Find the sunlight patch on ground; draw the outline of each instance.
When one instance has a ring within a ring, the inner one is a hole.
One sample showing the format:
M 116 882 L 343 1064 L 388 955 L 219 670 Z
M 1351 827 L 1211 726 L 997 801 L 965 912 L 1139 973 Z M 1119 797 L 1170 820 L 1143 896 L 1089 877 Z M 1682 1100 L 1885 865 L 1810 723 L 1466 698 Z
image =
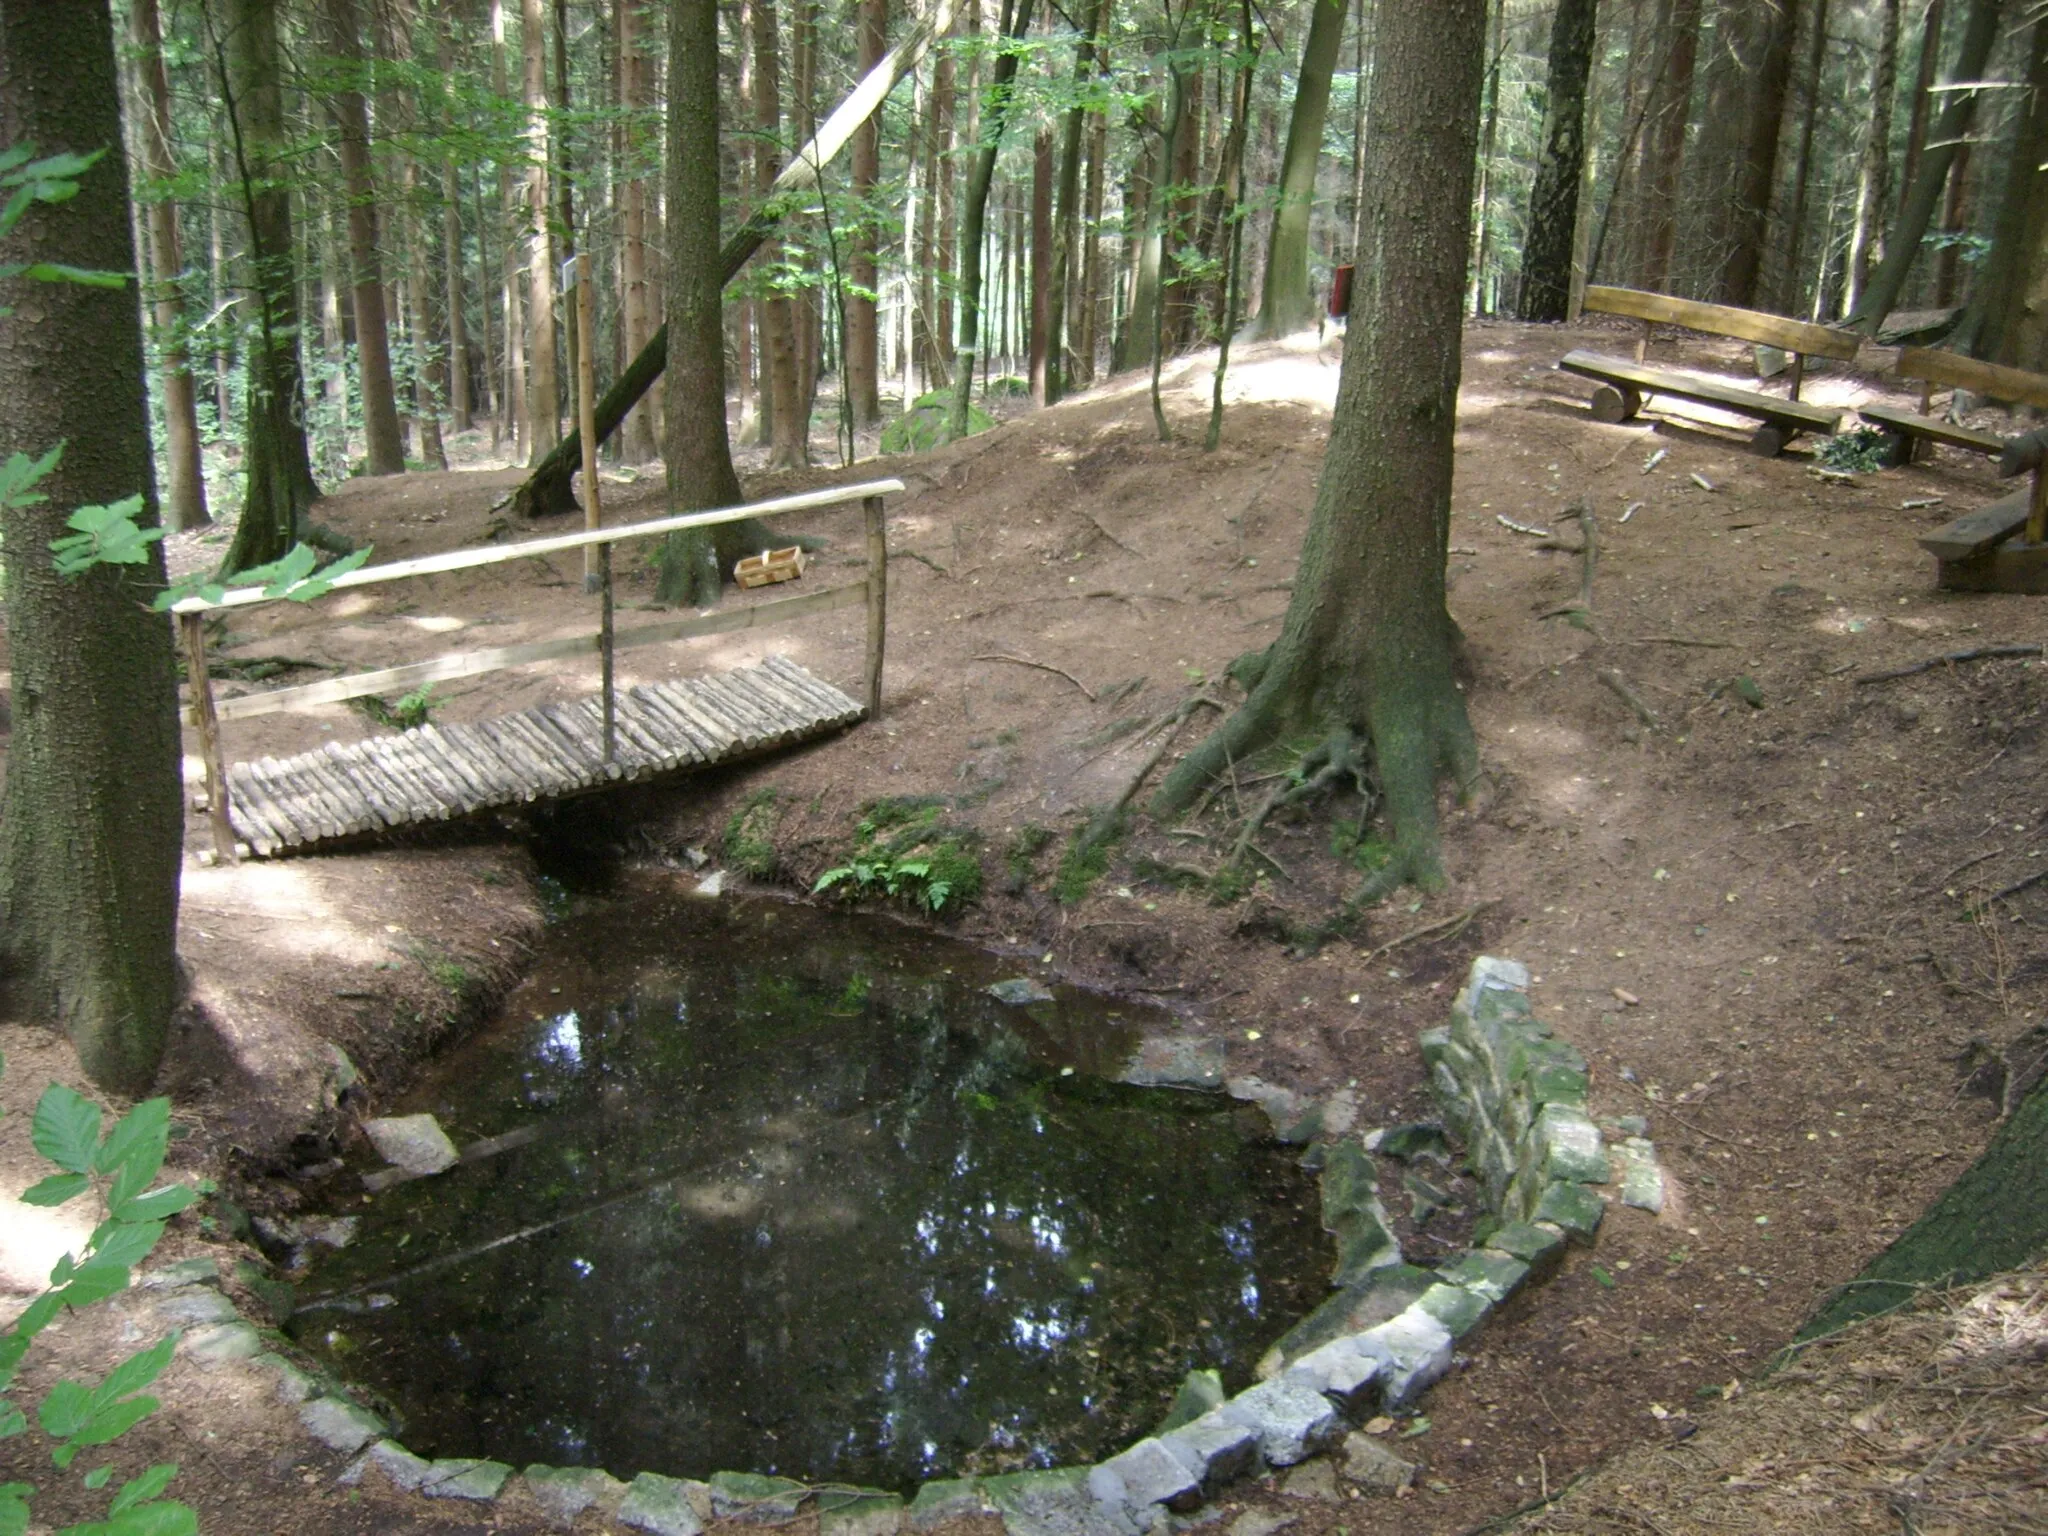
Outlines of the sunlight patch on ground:
M 433 634 L 451 633 L 468 627 L 468 621 L 451 615 L 434 615 L 430 616 L 408 616 L 403 621 L 414 628 Z
M 19 1295 L 22 1305 L 47 1285 L 51 1269 L 65 1253 L 80 1254 L 90 1238 L 93 1224 L 89 1202 L 80 1202 L 58 1209 L 29 1207 L 12 1198 L 0 1202 L 0 1292 L 9 1293 L 9 1300 L 0 1301 L 0 1317 L 13 1317 L 19 1310 L 11 1298 Z
M 181 876 L 181 902 L 195 930 L 212 940 L 227 936 L 212 930 L 234 927 L 245 931 L 251 922 L 258 924 L 259 943 L 303 954 L 319 954 L 357 963 L 373 963 L 388 958 L 388 944 L 366 916 L 359 922 L 336 910 L 303 868 L 289 863 L 246 861 L 236 864 L 185 868 Z

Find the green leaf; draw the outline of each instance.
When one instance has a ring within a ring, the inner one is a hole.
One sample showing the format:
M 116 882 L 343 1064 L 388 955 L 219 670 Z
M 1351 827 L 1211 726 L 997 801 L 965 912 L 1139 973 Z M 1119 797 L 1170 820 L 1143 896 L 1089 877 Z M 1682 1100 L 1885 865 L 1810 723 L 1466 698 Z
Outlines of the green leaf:
M 336 578 L 361 567 L 369 559 L 373 546 L 365 546 L 321 569 L 308 579 L 297 584 L 284 593 L 288 600 L 299 602 L 310 601 L 330 591 Z
M 45 1434 L 58 1439 L 69 1439 L 90 1421 L 94 1406 L 92 1391 L 76 1380 L 62 1379 L 53 1386 L 38 1409 L 37 1420 Z
M 59 263 L 38 262 L 28 266 L 23 274 L 32 279 L 47 282 L 66 282 L 86 286 L 116 289 L 126 287 L 127 275 L 117 271 L 81 268 Z
M 90 1179 L 83 1173 L 68 1173 L 50 1176 L 29 1187 L 20 1197 L 23 1203 L 31 1206 L 52 1207 L 64 1204 L 90 1188 Z
M 28 1426 L 26 1415 L 17 1404 L 0 1399 L 0 1439 L 12 1438 L 25 1432 Z
M 81 1271 L 96 1265 L 132 1268 L 148 1255 L 162 1235 L 165 1225 L 161 1222 L 121 1222 L 94 1247 Z
M 30 1512 L 26 1499 L 33 1490 L 33 1485 L 25 1482 L 0 1484 L 0 1536 L 24 1536 L 28 1529 Z
M 188 1506 L 175 1500 L 139 1504 L 123 1510 L 90 1533 L 81 1532 L 79 1536 L 197 1536 L 199 1528 L 196 1513 Z
M 23 175 L 44 180 L 68 180 L 80 176 L 100 160 L 106 153 L 105 148 L 83 154 L 62 152 L 37 161 L 27 167 Z
M 43 1092 L 32 1121 L 32 1141 L 37 1151 L 66 1171 L 81 1174 L 89 1172 L 98 1143 L 102 1113 L 97 1106 L 64 1084 L 54 1082 Z
M 90 1490 L 99 1490 L 110 1480 L 113 1469 L 112 1464 L 105 1464 L 89 1472 L 83 1479 L 84 1486 Z
M 125 1483 L 115 1496 L 109 1508 L 109 1516 L 115 1516 L 132 1507 L 157 1498 L 175 1477 L 179 1467 L 174 1462 L 151 1466 L 140 1476 Z
M 13 453 L 0 469 L 0 505 L 19 508 L 39 504 L 48 499 L 44 496 L 28 494 L 34 486 L 52 472 L 61 460 L 66 445 L 61 441 L 40 459 L 31 460 L 21 452 Z
M 318 558 L 311 546 L 302 542 L 294 545 L 274 566 L 275 577 L 264 589 L 264 596 L 271 598 L 281 597 L 311 573 Z
M 137 1156 L 124 1163 L 116 1172 L 106 1192 L 107 1206 L 111 1213 L 126 1209 L 129 1203 L 145 1193 L 153 1183 L 157 1169 L 151 1164 L 162 1156 L 160 1151 L 155 1158 Z
M 82 1265 L 62 1290 L 45 1293 L 55 1305 L 80 1308 L 117 1294 L 128 1286 L 131 1277 L 128 1267 L 91 1261 Z
M 153 1148 L 159 1164 L 168 1142 L 170 1103 L 169 1098 L 159 1097 L 138 1104 L 109 1131 L 95 1153 L 93 1161 L 93 1170 L 103 1174 L 111 1173 L 137 1155 Z
M 168 1365 L 181 1334 L 175 1330 L 149 1348 L 139 1351 L 114 1368 L 92 1395 L 95 1405 L 102 1408 L 153 1383 Z
M 26 1350 L 28 1341 L 41 1332 L 55 1317 L 63 1306 L 62 1293 L 51 1291 L 35 1298 L 16 1319 L 13 1333 L 0 1342 L 0 1370 L 10 1374 Z
M 1590 1272 L 1595 1280 L 1602 1286 L 1606 1288 L 1614 1288 L 1617 1283 L 1613 1275 L 1603 1267 L 1596 1264 L 1590 1267 Z
M 161 1222 L 190 1206 L 196 1197 L 190 1186 L 179 1184 L 164 1187 L 125 1202 L 116 1213 L 123 1221 L 142 1221 Z
M 99 1411 L 73 1438 L 73 1445 L 80 1447 L 111 1443 L 142 1419 L 155 1412 L 160 1405 L 158 1398 L 146 1394 L 125 1398 Z
M 52 1286 L 62 1286 L 68 1283 L 76 1272 L 78 1266 L 73 1254 L 66 1252 L 56 1261 L 50 1273 L 49 1282 Z

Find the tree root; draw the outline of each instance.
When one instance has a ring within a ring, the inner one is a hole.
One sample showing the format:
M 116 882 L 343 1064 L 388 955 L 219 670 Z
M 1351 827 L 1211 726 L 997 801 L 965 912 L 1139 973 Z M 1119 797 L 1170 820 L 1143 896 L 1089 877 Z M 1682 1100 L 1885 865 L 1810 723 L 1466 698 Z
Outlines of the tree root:
M 1075 841 L 1072 851 L 1083 856 L 1091 853 L 1113 839 L 1121 827 L 1125 810 L 1170 749 L 1180 729 L 1198 708 L 1207 707 L 1225 713 L 1225 706 L 1206 693 L 1192 696 L 1176 708 L 1156 718 L 1135 739 L 1141 741 L 1163 729 L 1165 734 L 1115 800 L 1097 810 Z
M 1368 816 L 1375 799 L 1360 743 L 1348 727 L 1338 727 L 1324 743 L 1305 754 L 1297 768 L 1270 791 L 1246 821 L 1237 840 L 1225 862 L 1225 869 L 1238 869 L 1247 853 L 1255 851 L 1272 863 L 1270 856 L 1255 848 L 1254 839 L 1272 813 L 1312 797 L 1348 775 L 1365 802 Z

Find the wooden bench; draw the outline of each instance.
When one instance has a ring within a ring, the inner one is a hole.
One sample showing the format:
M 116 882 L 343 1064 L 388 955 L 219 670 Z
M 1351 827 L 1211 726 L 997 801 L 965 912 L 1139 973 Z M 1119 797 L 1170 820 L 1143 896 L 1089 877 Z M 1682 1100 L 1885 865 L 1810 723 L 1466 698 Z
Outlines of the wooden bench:
M 1887 435 L 1886 464 L 1894 467 L 1912 462 L 1923 443 L 1940 443 L 1991 457 L 2002 455 L 2008 443 L 2006 438 L 1960 426 L 1931 415 L 1933 396 L 1940 389 L 1962 389 L 2007 402 L 2048 408 L 2048 376 L 1988 363 L 1938 348 L 1905 348 L 1894 371 L 1901 377 L 1922 384 L 1919 411 L 1912 412 L 1881 405 L 1859 407 L 1858 414 Z
M 1596 420 L 1615 422 L 1631 419 L 1640 411 L 1643 395 L 1660 394 L 1691 400 L 1757 419 L 1763 423 L 1751 441 L 1754 452 L 1774 456 L 1800 431 L 1833 433 L 1842 413 L 1808 406 L 1799 401 L 1807 356 L 1854 359 L 1861 339 L 1853 334 L 1776 315 L 1628 289 L 1594 285 L 1586 288 L 1584 309 L 1625 316 L 1642 322 L 1633 362 L 1576 349 L 1558 366 L 1603 384 L 1591 403 Z M 1786 353 L 1792 360 L 1788 396 L 1783 398 L 1692 374 L 1647 366 L 1646 357 L 1654 326 L 1660 323 L 1743 340 Z
M 2030 487 L 1954 520 L 1917 541 L 1938 560 L 1938 585 L 1946 590 L 2048 593 L 2048 427 L 2004 443 L 1999 466 L 2000 479 L 2031 475 Z
M 1558 368 L 1602 383 L 1590 404 L 1596 421 L 1615 423 L 1631 420 L 1640 412 L 1645 396 L 1664 395 L 1687 399 L 1758 419 L 1762 424 L 1750 441 L 1752 450 L 1765 457 L 1775 456 L 1799 432 L 1832 434 L 1839 423 L 1841 412 L 1741 388 L 1701 376 L 1643 365 L 1584 350 L 1574 350 L 1559 362 Z

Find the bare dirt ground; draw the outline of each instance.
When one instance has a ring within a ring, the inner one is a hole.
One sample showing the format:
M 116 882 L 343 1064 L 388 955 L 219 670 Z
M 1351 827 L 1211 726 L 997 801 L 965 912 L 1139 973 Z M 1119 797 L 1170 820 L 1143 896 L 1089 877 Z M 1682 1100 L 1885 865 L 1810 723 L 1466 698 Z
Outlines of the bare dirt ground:
M 1091 809 L 1119 793 L 1150 749 L 1117 722 L 1156 717 L 1198 690 L 1233 701 L 1226 664 L 1276 635 L 1317 475 L 1339 363 L 1335 339 L 1238 349 L 1222 448 L 1198 448 L 1209 361 L 1170 371 L 1168 407 L 1183 440 L 1162 446 L 1134 376 L 930 455 L 748 481 L 753 496 L 896 473 L 909 488 L 890 500 L 890 641 L 883 719 L 837 739 L 719 776 L 580 802 L 524 830 L 648 861 L 721 854 L 730 818 L 769 788 L 777 886 L 802 891 L 852 847 L 862 807 L 881 797 L 938 796 L 945 824 L 980 840 L 988 889 L 943 925 L 1034 970 L 1158 1000 L 1230 1039 L 1231 1067 L 1312 1093 L 1354 1084 L 1369 1125 L 1428 1113 L 1414 1035 L 1440 1019 L 1470 957 L 1485 950 L 1530 964 L 1539 1008 L 1592 1062 L 1598 1116 L 1645 1115 L 1677 1191 L 1661 1218 L 1614 1207 L 1597 1245 L 1479 1335 L 1399 1452 L 1424 1466 L 1414 1495 L 1396 1502 L 1248 1487 L 1226 1504 L 1300 1531 L 1457 1531 L 1517 1508 L 1614 1452 L 1686 1442 L 1747 1409 L 1720 1401 L 1976 1155 L 1996 1122 L 1996 1074 L 1977 1070 L 2048 1008 L 2048 882 L 1989 899 L 2048 868 L 2041 732 L 2048 666 L 1996 659 L 1867 683 L 1866 675 L 1963 648 L 2048 639 L 2040 599 L 1939 594 L 1914 535 L 2000 493 L 1987 463 L 1943 452 L 1931 465 L 1835 480 L 1799 451 L 1767 462 L 1704 420 L 1596 425 L 1554 360 L 1574 344 L 1626 345 L 1613 330 L 1469 326 L 1451 540 L 1452 605 L 1470 644 L 1469 698 L 1490 781 L 1473 806 L 1444 805 L 1449 891 L 1384 903 L 1350 936 L 1301 956 L 1283 936 L 1326 916 L 1360 876 L 1331 840 L 1359 811 L 1348 797 L 1276 820 L 1259 839 L 1256 886 L 1229 904 L 1202 888 L 1284 758 L 1252 762 L 1184 828 L 1138 825 L 1081 900 L 1054 894 L 1061 849 Z M 165 1074 L 181 1105 L 177 1166 L 234 1182 L 261 1209 L 293 1204 L 292 1168 L 319 1164 L 419 1051 L 490 1004 L 539 928 L 531 864 L 513 829 L 481 827 L 395 848 L 206 870 L 188 855 L 181 941 L 195 990 Z M 331 1464 L 282 1407 L 243 1401 L 181 1361 L 144 1439 L 187 1465 L 178 1487 L 217 1531 L 527 1528 L 518 1507 L 473 1515 L 331 1486 Z M 576 557 L 522 562 L 235 615 L 221 655 L 351 669 L 592 628 Z M 504 470 L 351 482 L 320 513 L 385 560 L 571 525 L 507 529 L 492 507 L 520 477 Z M 856 612 L 620 657 L 623 683 L 783 654 L 856 692 L 863 620 Z M 44 1081 L 76 1074 L 67 1052 L 18 1022 L 0 1026 L 0 1189 L 32 1181 L 25 1115 Z M 591 689 L 590 670 L 563 663 L 437 689 L 436 718 L 465 720 Z M 380 728 L 342 707 L 228 726 L 232 755 L 278 754 Z M 1577 599 L 1582 562 L 1500 519 L 1577 540 L 1564 509 L 1582 497 L 1598 517 L 1601 550 L 1587 627 L 1547 615 Z M 76 1236 L 8 1205 L 5 1284 L 23 1292 Z M 785 524 L 835 539 L 805 587 L 859 571 L 858 513 L 836 510 Z M 663 509 L 658 468 L 606 486 L 608 519 L 651 517 Z M 117 1346 L 83 1316 L 49 1353 L 83 1365 Z M 1861 374 L 1814 376 L 1807 398 L 1847 405 L 1878 392 Z M 651 574 L 622 559 L 622 627 L 652 592 Z M 1735 370 L 1738 352 L 1690 338 L 1678 356 Z M 1795 1522 L 1820 1530 L 1859 1527 L 1813 1504 Z M 226 1251 L 195 1227 L 179 1251 Z M 351 1087 L 325 1042 L 361 1070 Z M 301 666 L 258 686 L 326 675 Z

